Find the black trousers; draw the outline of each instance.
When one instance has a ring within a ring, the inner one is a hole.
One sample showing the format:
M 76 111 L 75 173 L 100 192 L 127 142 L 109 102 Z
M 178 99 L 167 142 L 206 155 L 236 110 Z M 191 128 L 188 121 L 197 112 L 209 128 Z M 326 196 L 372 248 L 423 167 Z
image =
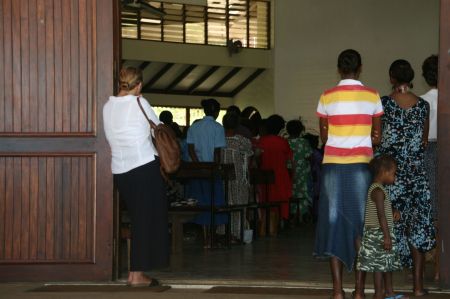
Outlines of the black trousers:
M 130 271 L 145 271 L 168 266 L 169 256 L 168 207 L 166 196 L 166 186 L 160 172 L 160 167 L 159 158 L 156 157 L 156 160 L 133 169 L 125 173 L 114 175 L 114 181 L 118 189 L 120 198 L 124 200 L 127 208 L 131 223 L 131 244 Z

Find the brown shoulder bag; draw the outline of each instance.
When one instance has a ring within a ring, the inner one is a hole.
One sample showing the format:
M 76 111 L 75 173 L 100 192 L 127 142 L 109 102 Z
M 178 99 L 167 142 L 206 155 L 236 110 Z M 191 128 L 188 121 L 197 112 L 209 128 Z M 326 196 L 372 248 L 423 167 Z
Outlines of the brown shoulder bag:
M 140 108 L 149 123 L 151 128 L 154 132 L 153 143 L 155 144 L 160 160 L 161 165 L 161 169 L 163 176 L 167 178 L 166 174 L 170 174 L 177 171 L 180 165 L 181 156 L 181 152 L 179 143 L 173 130 L 168 126 L 162 123 L 157 125 L 149 118 L 144 110 L 140 101 L 140 97 L 138 97 L 137 100 Z

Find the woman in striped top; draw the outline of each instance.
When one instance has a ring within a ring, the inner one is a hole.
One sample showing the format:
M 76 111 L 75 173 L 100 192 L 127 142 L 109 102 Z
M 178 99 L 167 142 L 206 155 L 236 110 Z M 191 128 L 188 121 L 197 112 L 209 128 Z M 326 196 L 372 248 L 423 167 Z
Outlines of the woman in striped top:
M 342 52 L 338 58 L 338 70 L 342 80 L 334 87 L 325 91 L 322 95 L 318 104 L 317 113 L 320 118 L 320 133 L 322 141 L 325 145 L 325 149 L 321 175 L 321 185 L 314 252 L 315 257 L 329 257 L 333 284 L 333 299 L 343 299 L 345 295 L 342 288 L 343 264 L 349 272 L 353 269 L 363 230 L 365 201 L 371 180 L 368 164 L 373 155 L 372 144 L 378 144 L 380 140 L 381 123 L 379 118 L 383 113 L 380 97 L 376 91 L 363 85 L 358 79 L 362 69 L 361 56 L 357 51 L 350 49 Z M 356 272 L 354 299 L 364 298 L 364 288 L 365 272 Z
M 382 155 L 373 159 L 369 165 L 373 176 L 373 180 L 368 192 L 365 214 L 364 232 L 361 246 L 359 252 L 357 264 L 357 269 L 361 271 L 370 272 L 374 272 L 374 281 L 375 293 L 373 298 L 393 298 L 391 299 L 408 298 L 403 295 L 394 293 L 392 285 L 392 271 L 400 270 L 401 266 L 396 247 L 395 237 L 393 231 L 393 221 L 400 219 L 400 214 L 398 210 L 393 211 L 390 199 L 388 194 L 384 188 L 384 185 L 391 185 L 395 182 L 396 162 L 390 155 Z

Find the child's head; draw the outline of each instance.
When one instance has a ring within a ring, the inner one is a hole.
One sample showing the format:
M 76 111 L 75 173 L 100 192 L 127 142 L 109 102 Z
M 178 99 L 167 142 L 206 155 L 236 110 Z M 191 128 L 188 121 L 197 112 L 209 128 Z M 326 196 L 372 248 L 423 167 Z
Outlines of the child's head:
M 372 159 L 369 164 L 369 167 L 373 176 L 373 180 L 381 182 L 383 184 L 393 184 L 395 180 L 395 173 L 397 169 L 397 164 L 394 158 L 387 154 L 383 154 Z
M 311 134 L 312 133 L 308 133 L 304 135 L 304 137 L 309 143 L 312 149 L 317 149 L 319 145 L 319 136 Z
M 266 132 L 270 135 L 278 135 L 280 132 L 285 126 L 285 122 L 284 118 L 279 115 L 275 114 L 269 116 L 266 121 Z
M 292 120 L 288 122 L 286 126 L 286 129 L 290 137 L 299 137 L 304 130 L 304 126 L 302 122 L 299 120 Z

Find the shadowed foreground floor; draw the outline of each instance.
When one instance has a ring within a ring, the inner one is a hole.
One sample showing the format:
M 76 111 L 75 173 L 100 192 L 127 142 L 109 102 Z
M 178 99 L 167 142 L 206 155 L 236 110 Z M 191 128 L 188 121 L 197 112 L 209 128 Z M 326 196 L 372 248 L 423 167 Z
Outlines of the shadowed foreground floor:
M 157 292 L 144 288 L 130 288 L 125 285 L 125 280 L 103 284 L 89 282 L 77 283 L 20 283 L 0 284 L 0 298 L 62 298 L 66 299 L 79 298 L 126 298 L 184 299 L 199 298 L 251 299 L 256 298 L 311 298 L 316 299 L 329 298 L 331 283 L 328 262 L 315 259 L 311 255 L 314 235 L 312 225 L 283 231 L 278 237 L 259 238 L 249 245 L 235 245 L 230 249 L 204 249 L 200 240 L 187 232 L 182 254 L 172 255 L 170 267 L 159 271 L 153 271 L 148 274 L 159 279 L 166 285 L 170 285 L 171 289 L 161 289 Z M 450 293 L 442 293 L 432 279 L 431 265 L 427 263 L 426 286 L 434 292 L 424 299 L 450 298 Z M 409 292 L 412 284 L 406 272 L 395 273 L 394 282 L 396 290 Z M 350 298 L 353 285 L 353 273 L 345 273 L 345 284 L 346 298 Z M 371 298 L 372 279 L 368 275 L 367 284 L 367 298 Z

